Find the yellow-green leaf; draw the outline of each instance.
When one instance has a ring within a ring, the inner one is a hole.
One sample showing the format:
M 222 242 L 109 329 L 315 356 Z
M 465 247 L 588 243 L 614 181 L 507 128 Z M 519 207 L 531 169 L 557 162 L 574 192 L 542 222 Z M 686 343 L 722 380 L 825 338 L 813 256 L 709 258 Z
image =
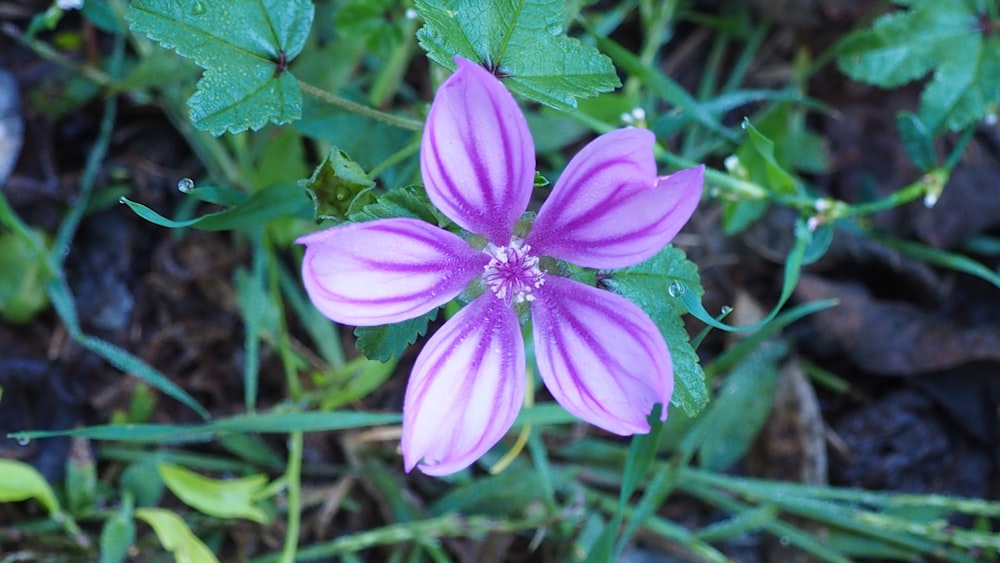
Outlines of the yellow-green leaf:
M 34 498 L 52 514 L 61 512 L 59 503 L 52 489 L 42 475 L 31 465 L 15 460 L 0 459 L 0 502 L 17 502 Z
M 181 500 L 193 508 L 211 516 L 222 518 L 242 518 L 265 524 L 268 520 L 266 513 L 253 503 L 254 497 L 267 485 L 267 476 L 260 474 L 241 478 L 221 480 L 206 477 L 176 465 L 162 463 L 158 465 L 159 473 L 165 485 Z
M 135 511 L 135 516 L 149 524 L 153 529 L 164 548 L 174 554 L 176 563 L 218 563 L 218 559 L 199 538 L 194 535 L 184 521 L 175 513 L 166 509 L 152 508 L 142 508 Z

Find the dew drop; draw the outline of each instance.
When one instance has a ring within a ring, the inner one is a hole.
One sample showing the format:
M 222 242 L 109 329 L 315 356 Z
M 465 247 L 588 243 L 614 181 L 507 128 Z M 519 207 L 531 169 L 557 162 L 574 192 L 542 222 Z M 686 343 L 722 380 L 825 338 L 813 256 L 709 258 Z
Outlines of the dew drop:
M 781 536 L 779 539 L 779 543 L 784 546 L 788 546 L 791 542 L 790 538 L 786 536 Z
M 668 287 L 668 293 L 673 297 L 678 297 L 684 293 L 685 289 L 683 285 L 679 282 L 674 281 Z
M 726 305 L 721 307 L 721 312 L 723 315 L 727 315 L 732 312 L 733 308 L 730 306 Z
M 192 8 L 192 13 L 195 15 L 200 15 L 204 14 L 206 10 L 205 7 L 201 1 L 196 1 Z
M 31 440 L 29 439 L 31 438 L 22 437 L 17 439 L 17 443 L 21 446 L 24 447 L 29 445 Z
M 120 204 L 126 204 L 127 202 L 127 198 L 124 196 L 120 196 L 118 200 Z
M 193 180 L 189 178 L 183 178 L 177 182 L 177 188 L 180 192 L 185 193 L 189 193 L 193 189 L 195 184 Z

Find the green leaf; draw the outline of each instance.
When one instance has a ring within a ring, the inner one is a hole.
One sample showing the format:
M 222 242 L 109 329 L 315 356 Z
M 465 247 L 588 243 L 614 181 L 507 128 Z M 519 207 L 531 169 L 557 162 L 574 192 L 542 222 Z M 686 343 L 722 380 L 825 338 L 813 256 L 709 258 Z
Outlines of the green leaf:
M 60 506 L 54 492 L 45 479 L 35 468 L 21 461 L 5 459 L 0 459 L 0 503 L 25 501 L 34 497 L 51 514 L 57 514 L 61 512 Z
M 180 466 L 161 462 L 158 467 L 159 473 L 168 489 L 183 502 L 205 514 L 219 518 L 243 518 L 263 524 L 268 522 L 267 514 L 259 507 L 254 504 L 254 499 L 267 485 L 268 481 L 266 475 L 261 474 L 238 478 L 220 480 L 205 477 Z
M 839 46 L 839 67 L 853 79 L 885 87 L 895 87 L 934 72 L 921 97 L 919 115 L 922 122 L 933 132 L 962 129 L 980 120 L 986 115 L 989 105 L 1000 98 L 1000 34 L 995 33 L 997 23 L 993 21 L 983 2 L 971 2 L 963 0 L 911 0 L 903 3 L 910 9 L 889 13 L 877 19 L 871 27 L 848 35 Z
M 680 301 L 670 296 L 669 289 L 673 283 L 681 283 L 698 296 L 703 294 L 696 264 L 687 260 L 684 252 L 669 245 L 655 256 L 637 265 L 617 271 L 603 280 L 604 285 L 633 302 L 646 311 L 660 330 L 669 348 L 674 369 L 675 387 L 671 402 L 681 407 L 690 416 L 696 416 L 708 402 L 709 396 L 699 359 L 690 343 L 690 339 L 681 316 L 686 311 Z
M 355 222 L 362 222 L 376 219 L 402 217 L 418 219 L 440 226 L 447 224 L 447 219 L 440 215 L 430 202 L 424 190 L 414 186 L 406 187 L 392 190 L 378 197 L 376 202 L 368 205 L 357 211 L 350 212 L 349 219 Z
M 938 159 L 934 144 L 933 136 L 923 123 L 918 116 L 908 111 L 900 111 L 896 117 L 896 123 L 904 148 L 912 161 L 922 172 L 928 172 L 938 165 Z
M 244 201 L 223 211 L 204 215 L 193 219 L 179 221 L 170 219 L 163 216 L 146 206 L 123 197 L 121 201 L 141 217 L 157 225 L 169 228 L 184 228 L 191 227 L 207 231 L 231 230 L 256 226 L 278 218 L 287 217 L 309 218 L 309 200 L 302 195 L 298 184 L 286 183 L 268 187 L 257 192 Z
M 744 119 L 742 126 L 747 132 L 747 139 L 736 151 L 741 164 L 745 167 L 751 180 L 766 187 L 771 191 L 778 193 L 794 193 L 796 189 L 796 180 L 775 157 L 775 143 L 756 128 L 748 119 Z
M 218 563 L 218 559 L 204 543 L 193 534 L 185 522 L 175 513 L 167 509 L 151 508 L 140 508 L 135 511 L 135 516 L 149 524 L 153 529 L 164 548 L 173 553 L 178 563 L 194 562 L 205 563 Z
M 131 502 L 123 502 L 120 508 L 111 514 L 105 522 L 100 535 L 100 563 L 119 563 L 126 560 L 130 548 L 135 542 L 135 524 L 132 514 Z
M 28 322 L 48 306 L 49 301 L 45 289 L 44 276 L 44 257 L 36 255 L 34 250 L 21 236 L 13 232 L 3 232 L 0 236 L 0 316 L 5 322 L 13 324 L 23 324 Z M 31 229 L 26 235 L 35 239 L 38 244 L 44 246 L 45 234 Z
M 339 370 L 325 381 L 322 375 L 317 375 L 317 386 L 322 386 L 324 398 L 320 407 L 325 410 L 336 408 L 363 398 L 378 388 L 393 375 L 399 359 L 392 359 L 385 361 L 369 359 L 363 356 L 359 356 Z
M 145 33 L 162 45 L 190 59 L 206 70 L 189 102 L 191 120 L 196 126 L 217 136 L 227 130 L 234 133 L 249 129 L 258 130 L 269 121 L 281 124 L 300 119 L 303 97 L 296 80 L 287 69 L 287 64 L 300 53 L 306 41 L 314 14 L 314 6 L 307 0 L 264 0 L 236 3 L 201 0 L 133 0 L 126 17 L 134 30 Z
M 610 60 L 595 49 L 565 35 L 565 3 L 561 0 L 510 0 L 495 2 L 480 2 L 476 0 L 417 0 L 414 5 L 426 24 L 417 33 L 418 40 L 430 59 L 452 70 L 457 67 L 452 57 L 458 55 L 481 64 L 503 78 L 511 90 L 525 97 L 557 109 L 568 111 L 576 109 L 576 98 L 587 98 L 619 87 L 620 83 Z
M 644 481 L 656 456 L 664 425 L 659 419 L 658 409 L 654 409 L 649 418 L 652 431 L 644 435 L 633 436 L 623 474 L 619 500 L 621 506 L 626 506 L 632 495 L 638 488 L 640 483 Z M 665 404 L 659 408 L 666 408 Z
M 357 338 L 356 345 L 369 359 L 385 362 L 398 357 L 404 352 L 407 347 L 415 342 L 417 338 L 426 334 L 428 323 L 437 317 L 438 308 L 422 316 L 396 324 L 367 327 L 357 327 L 354 332 Z
M 32 439 L 62 436 L 84 436 L 92 439 L 149 442 L 171 442 L 176 443 L 208 440 L 216 433 L 231 432 L 246 432 L 277 433 L 342 430 L 369 426 L 400 423 L 400 414 L 342 411 L 324 412 L 274 412 L 240 415 L 218 419 L 210 423 L 195 425 L 143 424 L 101 425 L 82 428 L 56 431 L 28 431 L 12 433 L 8 436 L 17 439 Z
M 751 354 L 732 371 L 725 381 L 717 397 L 701 423 L 707 427 L 699 451 L 699 461 L 702 468 L 714 471 L 720 471 L 739 461 L 746 453 L 766 421 L 771 409 L 774 389 L 777 383 L 778 363 L 787 351 L 787 346 L 782 343 L 766 343 Z
M 353 161 L 346 153 L 334 147 L 320 165 L 316 167 L 310 179 L 299 181 L 300 186 L 306 191 L 313 203 L 316 221 L 324 220 L 345 221 L 349 210 L 374 202 L 374 198 L 371 192 L 375 184 L 358 164 Z

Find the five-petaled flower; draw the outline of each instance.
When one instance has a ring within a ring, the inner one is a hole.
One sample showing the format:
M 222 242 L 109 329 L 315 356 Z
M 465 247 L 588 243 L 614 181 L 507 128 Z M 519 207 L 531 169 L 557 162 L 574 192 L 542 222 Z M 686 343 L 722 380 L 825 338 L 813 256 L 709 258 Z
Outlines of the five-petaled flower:
M 568 165 L 526 233 L 518 224 L 528 205 L 535 176 L 534 146 L 526 121 L 510 93 L 491 73 L 473 63 L 457 57 L 458 69 L 438 90 L 425 125 L 420 154 L 422 176 L 430 201 L 453 222 L 473 235 L 466 238 L 417 219 L 396 218 L 339 226 L 302 237 L 304 284 L 313 303 L 331 320 L 359 327 L 401 322 L 425 314 L 464 293 L 482 292 L 430 337 L 415 362 L 404 400 L 402 449 L 407 472 L 419 463 L 424 473 L 442 475 L 466 468 L 496 444 L 512 426 L 526 394 L 526 363 L 518 311 L 529 308 L 538 370 L 551 395 L 570 413 L 612 433 L 626 435 L 649 432 L 647 418 L 655 403 L 662 403 L 663 419 L 673 390 L 673 371 L 668 349 L 655 324 L 639 307 L 617 295 L 558 275 L 560 261 L 594 269 L 615 269 L 637 264 L 661 250 L 690 218 L 702 192 L 703 166 L 658 178 L 652 151 L 654 136 L 647 129 L 621 129 L 602 135 L 582 149 Z

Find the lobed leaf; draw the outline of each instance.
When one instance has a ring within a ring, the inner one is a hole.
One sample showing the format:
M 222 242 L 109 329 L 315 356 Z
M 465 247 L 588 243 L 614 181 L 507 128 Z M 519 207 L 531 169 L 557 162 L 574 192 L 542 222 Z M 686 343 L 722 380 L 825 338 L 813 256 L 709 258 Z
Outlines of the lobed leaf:
M 146 34 L 166 48 L 192 60 L 206 70 L 189 102 L 191 120 L 196 126 L 217 136 L 225 131 L 236 133 L 249 129 L 258 130 L 268 122 L 284 124 L 301 118 L 302 95 L 295 79 L 287 69 L 288 63 L 302 51 L 313 19 L 314 8 L 310 0 L 261 0 L 242 2 L 211 2 L 200 0 L 133 0 L 126 17 L 133 29 Z
M 915 80 L 933 71 L 933 76 L 921 96 L 919 117 L 932 131 L 959 130 L 983 118 L 989 106 L 1000 98 L 1000 36 L 991 30 L 995 25 L 983 3 L 960 0 L 913 0 L 906 3 L 911 9 L 887 14 L 877 19 L 871 28 L 855 32 L 843 40 L 839 46 L 839 67 L 853 79 L 885 87 L 894 87 Z
M 453 57 L 457 55 L 481 63 L 502 78 L 511 90 L 530 99 L 560 110 L 569 111 L 576 108 L 576 99 L 592 97 L 621 86 L 610 60 L 596 49 L 564 34 L 565 4 L 560 0 L 508 0 L 493 2 L 479 2 L 475 0 L 417 0 L 414 5 L 426 24 L 416 33 L 420 44 L 428 53 L 429 58 L 453 71 L 456 67 Z

